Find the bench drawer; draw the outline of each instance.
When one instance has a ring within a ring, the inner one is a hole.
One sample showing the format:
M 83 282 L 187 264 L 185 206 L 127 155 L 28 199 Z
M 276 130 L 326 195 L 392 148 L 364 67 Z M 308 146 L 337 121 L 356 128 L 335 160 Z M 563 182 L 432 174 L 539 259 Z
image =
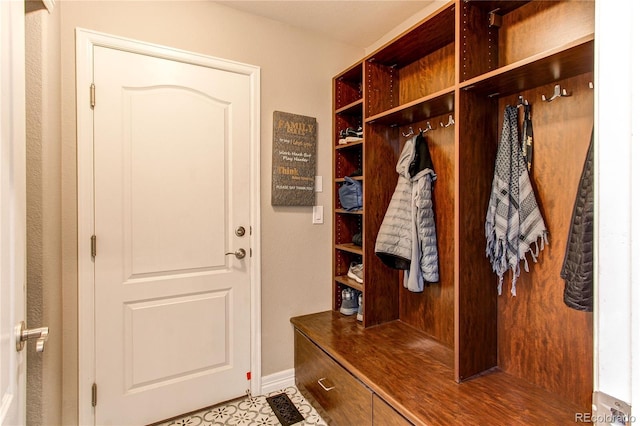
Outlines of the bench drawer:
M 327 422 L 339 425 L 372 425 L 372 392 L 300 332 L 295 330 L 295 368 L 296 384 L 304 396 L 308 398 Z

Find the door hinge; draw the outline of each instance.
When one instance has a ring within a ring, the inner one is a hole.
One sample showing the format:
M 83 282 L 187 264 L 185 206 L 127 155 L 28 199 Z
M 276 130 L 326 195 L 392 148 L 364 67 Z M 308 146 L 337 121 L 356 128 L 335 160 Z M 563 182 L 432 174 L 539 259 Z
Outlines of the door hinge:
M 95 107 L 95 85 L 93 82 L 90 86 L 90 105 L 92 109 Z
M 92 235 L 91 238 L 91 254 L 92 258 L 94 258 L 96 257 L 97 249 L 97 241 L 96 235 Z
M 91 399 L 92 407 L 96 407 L 97 403 L 97 384 L 95 383 L 93 383 L 91 391 Z

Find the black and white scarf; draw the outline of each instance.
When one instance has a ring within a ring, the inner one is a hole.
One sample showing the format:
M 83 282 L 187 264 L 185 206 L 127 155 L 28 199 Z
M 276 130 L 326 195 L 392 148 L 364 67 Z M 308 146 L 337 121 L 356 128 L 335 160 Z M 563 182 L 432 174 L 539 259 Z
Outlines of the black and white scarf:
M 486 254 L 499 278 L 498 293 L 502 293 L 503 274 L 510 268 L 513 273 L 511 294 L 515 296 L 516 292 L 515 285 L 520 273 L 520 261 L 525 260 L 525 271 L 529 270 L 525 254 L 530 253 L 534 262 L 547 240 L 548 232 L 537 204 L 518 137 L 517 107 L 507 105 L 504 116 L 502 133 L 497 152 L 492 190 L 485 223 L 486 240 Z M 531 246 L 535 242 L 535 252 Z M 539 238 L 542 244 L 538 244 Z

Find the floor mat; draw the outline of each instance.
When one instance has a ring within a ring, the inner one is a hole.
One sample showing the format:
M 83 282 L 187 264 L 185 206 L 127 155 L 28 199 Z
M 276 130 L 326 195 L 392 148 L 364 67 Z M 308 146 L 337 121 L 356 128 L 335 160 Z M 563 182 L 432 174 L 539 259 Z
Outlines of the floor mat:
M 289 398 L 285 392 L 265 398 L 280 422 L 284 426 L 288 426 L 304 421 L 304 418 Z

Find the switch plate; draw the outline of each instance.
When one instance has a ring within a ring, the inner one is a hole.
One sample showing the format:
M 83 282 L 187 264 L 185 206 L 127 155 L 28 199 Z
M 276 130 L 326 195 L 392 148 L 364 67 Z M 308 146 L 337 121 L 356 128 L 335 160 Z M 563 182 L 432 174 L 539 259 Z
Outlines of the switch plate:
M 323 224 L 323 207 L 324 206 L 321 205 L 317 206 L 313 206 L 312 221 L 313 224 Z
M 323 183 L 322 176 L 315 176 L 315 192 L 323 192 Z

